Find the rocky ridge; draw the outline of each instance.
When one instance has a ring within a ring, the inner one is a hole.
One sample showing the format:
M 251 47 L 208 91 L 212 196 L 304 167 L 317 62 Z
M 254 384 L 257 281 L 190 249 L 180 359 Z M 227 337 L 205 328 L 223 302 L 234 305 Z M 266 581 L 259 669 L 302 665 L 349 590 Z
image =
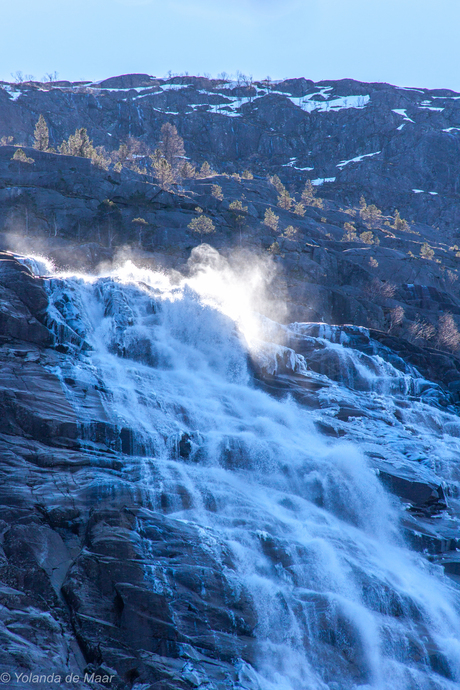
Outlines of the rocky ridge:
M 97 83 L 46 83 L 0 84 L 0 137 L 14 135 L 14 142 L 31 146 L 34 126 L 40 113 L 46 114 L 53 146 L 58 144 L 78 127 L 86 126 L 93 141 L 111 151 L 130 135 L 151 146 L 158 140 L 160 127 L 165 122 L 175 123 L 186 144 L 187 155 L 200 164 L 206 159 L 220 172 L 239 172 L 248 166 L 256 174 L 278 173 L 288 184 L 299 185 L 308 178 L 324 186 L 324 196 L 350 205 L 356 204 L 362 194 L 387 212 L 398 208 L 408 219 L 453 230 L 458 226 L 459 153 L 460 109 L 458 94 L 452 91 L 403 88 L 380 83 L 369 84 L 350 80 L 314 82 L 304 78 L 273 82 L 254 82 L 244 78 L 237 81 L 184 76 L 161 79 L 141 74 L 114 77 Z

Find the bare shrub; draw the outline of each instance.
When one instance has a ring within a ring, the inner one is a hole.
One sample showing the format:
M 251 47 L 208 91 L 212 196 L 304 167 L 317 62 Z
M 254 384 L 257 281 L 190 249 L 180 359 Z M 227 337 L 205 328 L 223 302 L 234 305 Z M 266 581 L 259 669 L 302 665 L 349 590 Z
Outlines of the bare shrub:
M 436 341 L 437 346 L 441 349 L 445 349 L 454 352 L 458 351 L 460 344 L 460 334 L 452 314 L 448 313 L 444 313 L 439 317 Z
M 373 298 L 390 299 L 394 297 L 396 290 L 396 285 L 388 281 L 382 281 L 377 278 L 374 278 L 367 287 L 366 291 L 369 297 Z
M 395 308 L 390 310 L 388 316 L 388 332 L 393 332 L 395 328 L 401 325 L 403 321 L 405 312 L 402 306 L 398 306 Z
M 433 325 L 428 322 L 424 320 L 421 320 L 417 314 L 415 322 L 412 322 L 409 328 L 409 332 L 412 337 L 413 341 L 420 341 L 427 342 L 433 339 L 435 335 L 436 331 Z

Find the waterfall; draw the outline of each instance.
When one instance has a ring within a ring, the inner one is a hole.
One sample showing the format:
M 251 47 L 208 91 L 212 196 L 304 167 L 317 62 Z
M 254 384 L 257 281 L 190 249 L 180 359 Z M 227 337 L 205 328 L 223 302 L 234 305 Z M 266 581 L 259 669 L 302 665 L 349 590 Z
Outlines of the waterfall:
M 141 506 L 199 530 L 202 548 L 211 553 L 241 607 L 234 656 L 240 690 L 453 689 L 460 683 L 460 600 L 458 586 L 444 575 L 441 567 L 411 549 L 402 527 L 403 509 L 380 481 L 392 469 L 434 484 L 448 486 L 453 496 L 459 485 L 459 420 L 450 405 L 435 405 L 443 392 L 385 348 L 372 344 L 365 329 L 343 330 L 308 324 L 280 325 L 259 313 L 263 277 L 256 266 L 245 276 L 235 274 L 220 256 L 211 252 L 210 260 L 198 262 L 190 277 L 140 269 L 130 262 L 102 276 L 51 274 L 49 266 L 28 260 L 35 273 L 45 275 L 50 300 L 49 325 L 68 357 L 55 371 L 80 420 L 83 448 L 103 442 L 120 456 L 123 471 L 136 477 L 131 486 Z M 163 586 L 160 572 L 145 572 L 155 592 Z M 93 435 L 97 423 L 111 431 L 101 440 Z M 100 392 L 99 409 L 86 393 L 90 387 Z M 205 597 L 206 573 L 200 579 L 201 594 Z M 149 549 L 147 536 L 140 534 L 144 549 Z M 199 687 L 215 689 L 202 678 Z M 320 432 L 326 428 L 334 430 L 336 437 Z

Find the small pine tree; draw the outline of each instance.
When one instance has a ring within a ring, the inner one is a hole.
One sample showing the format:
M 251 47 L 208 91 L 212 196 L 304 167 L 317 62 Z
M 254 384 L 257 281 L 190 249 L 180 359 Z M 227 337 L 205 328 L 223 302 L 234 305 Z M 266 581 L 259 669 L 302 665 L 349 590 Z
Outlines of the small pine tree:
M 222 190 L 222 187 L 216 184 L 213 184 L 211 188 L 211 193 L 213 197 L 220 201 L 222 201 L 224 197 Z
M 129 150 L 128 145 L 124 142 L 122 143 L 121 143 L 118 149 L 115 153 L 115 157 L 119 163 L 124 164 L 128 158 L 129 154 Z
M 92 158 L 95 154 L 95 151 L 92 140 L 89 139 L 86 128 L 77 128 L 74 135 L 69 136 L 68 140 L 64 140 L 58 148 L 61 154 L 66 155 L 88 158 Z
M 307 180 L 303 191 L 301 197 L 302 200 L 306 205 L 321 208 L 323 208 L 323 201 L 316 197 L 316 191 L 310 180 Z
M 190 228 L 193 232 L 197 232 L 200 235 L 202 243 L 202 236 L 215 232 L 215 228 L 214 224 L 210 218 L 202 214 L 201 214 L 196 218 L 195 218 L 188 224 L 188 228 Z
M 409 225 L 406 220 L 402 219 L 398 210 L 396 208 L 395 212 L 393 228 L 398 231 L 407 232 L 409 229 Z
M 272 210 L 271 208 L 267 208 L 265 212 L 263 224 L 267 227 L 276 232 L 278 230 L 279 218 Z
M 282 237 L 293 240 L 298 234 L 298 229 L 293 227 L 292 225 L 288 225 L 284 231 L 281 236 Z
M 158 148 L 150 157 L 154 171 L 154 175 L 157 180 L 160 187 L 165 190 L 169 190 L 171 186 L 176 180 L 173 168 Z
M 270 179 L 270 183 L 274 186 L 279 195 L 286 191 L 285 187 L 282 183 L 280 179 L 277 175 L 273 175 L 273 176 L 268 179 Z
M 13 140 L 13 136 L 2 136 L 0 140 L 0 146 L 7 146 L 12 144 Z
M 382 213 L 380 209 L 374 204 L 367 205 L 364 196 L 361 196 L 359 204 L 360 204 L 360 208 L 359 213 L 361 218 L 368 228 L 376 228 L 380 226 L 383 222 Z
M 185 154 L 184 141 L 179 135 L 175 126 L 168 123 L 164 123 L 161 128 L 161 136 L 159 146 L 161 153 L 172 168 L 176 168 L 184 157 Z
M 49 130 L 44 116 L 41 113 L 35 126 L 34 135 L 34 142 L 33 147 L 38 150 L 43 151 L 47 151 L 49 147 Z
M 281 208 L 285 210 L 290 210 L 292 205 L 293 201 L 288 191 L 284 188 L 280 194 L 279 195 L 277 205 Z
M 189 161 L 185 161 L 183 165 L 181 166 L 180 171 L 181 177 L 185 178 L 186 179 L 193 179 L 197 177 L 197 173 L 194 165 L 192 165 Z
M 110 163 L 110 158 L 107 154 L 106 150 L 103 146 L 99 146 L 95 148 L 91 157 L 92 163 L 97 167 L 104 170 L 108 170 Z
M 370 231 L 365 231 L 360 234 L 359 237 L 362 242 L 368 244 L 373 244 L 374 242 L 374 236 L 372 232 Z
M 204 161 L 204 162 L 201 167 L 200 172 L 200 176 L 201 178 L 205 178 L 210 177 L 214 175 L 214 172 L 211 167 L 207 161 Z
M 34 159 L 30 157 L 29 158 L 23 150 L 24 149 L 18 148 L 11 159 L 11 160 L 18 161 L 22 163 L 32 164 L 34 163 Z
M 348 242 L 356 241 L 357 239 L 356 227 L 352 223 L 346 222 L 344 224 L 344 234 L 341 241 Z
M 240 200 L 236 200 L 232 202 L 231 202 L 229 206 L 229 210 L 232 211 L 245 212 L 249 211 L 247 206 L 243 206 L 242 202 Z
M 293 212 L 297 215 L 301 216 L 302 218 L 305 214 L 305 207 L 303 203 L 301 202 L 296 202 L 294 205 Z
M 279 255 L 280 253 L 280 247 L 278 242 L 276 241 L 269 246 L 269 247 L 267 251 L 272 254 L 275 255 Z
M 382 222 L 382 214 L 381 210 L 377 208 L 375 204 L 371 204 L 366 207 L 366 211 L 363 215 L 362 213 L 361 216 L 369 228 L 376 228 L 380 226 Z
M 420 251 L 420 256 L 425 259 L 430 260 L 432 260 L 434 256 L 435 252 L 434 251 L 427 242 L 426 242 L 422 244 Z

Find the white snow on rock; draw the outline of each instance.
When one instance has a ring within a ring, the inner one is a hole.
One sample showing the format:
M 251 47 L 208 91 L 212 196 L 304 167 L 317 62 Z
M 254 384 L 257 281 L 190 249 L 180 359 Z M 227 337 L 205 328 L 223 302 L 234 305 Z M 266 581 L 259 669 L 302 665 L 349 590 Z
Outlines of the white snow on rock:
M 414 123 L 414 120 L 413 120 L 407 116 L 407 114 L 406 109 L 393 109 L 392 112 L 393 112 L 404 117 L 405 120 L 410 122 Z
M 349 160 L 343 161 L 340 162 L 336 167 L 340 168 L 341 169 L 350 163 L 357 162 L 361 162 L 364 158 L 371 157 L 375 156 L 381 153 L 381 150 L 376 152 L 361 155 Z
M 179 90 L 184 89 L 188 87 L 188 85 L 178 84 L 162 84 L 164 85 L 160 85 L 160 87 L 163 91 L 170 90 Z
M 445 109 L 441 107 L 437 107 L 426 105 L 421 105 L 420 104 L 419 109 L 426 109 L 432 111 L 442 112 Z
M 412 189 L 413 193 L 419 194 L 422 193 L 426 193 L 432 195 L 438 195 L 438 193 L 436 192 L 428 192 L 424 190 L 414 189 Z
M 16 101 L 23 93 L 22 91 L 18 91 L 14 90 L 11 86 L 3 86 L 2 88 L 6 91 L 11 99 L 11 100 Z
M 453 131 L 460 131 L 460 127 L 452 127 L 441 130 L 444 132 L 449 133 Z
M 418 92 L 423 94 L 426 92 L 423 90 L 412 87 L 401 87 L 397 86 L 396 88 L 400 90 L 413 91 Z
M 311 167 L 299 167 L 295 165 L 296 160 L 298 159 L 294 157 L 293 159 L 292 157 L 288 163 L 283 165 L 282 167 L 291 167 L 296 170 L 303 171 L 311 171 L 315 168 Z
M 335 181 L 336 180 L 335 176 L 330 178 L 319 178 L 312 180 L 310 180 L 311 184 L 315 186 L 319 186 L 325 183 L 331 183 Z
M 364 108 L 370 100 L 370 95 L 352 95 L 344 97 L 333 98 L 326 101 L 320 101 L 314 100 L 314 97 L 322 94 L 315 93 L 303 98 L 304 99 L 291 96 L 285 96 L 295 105 L 299 107 L 306 112 L 320 111 L 321 112 L 338 111 L 338 110 L 351 108 L 360 109 Z

